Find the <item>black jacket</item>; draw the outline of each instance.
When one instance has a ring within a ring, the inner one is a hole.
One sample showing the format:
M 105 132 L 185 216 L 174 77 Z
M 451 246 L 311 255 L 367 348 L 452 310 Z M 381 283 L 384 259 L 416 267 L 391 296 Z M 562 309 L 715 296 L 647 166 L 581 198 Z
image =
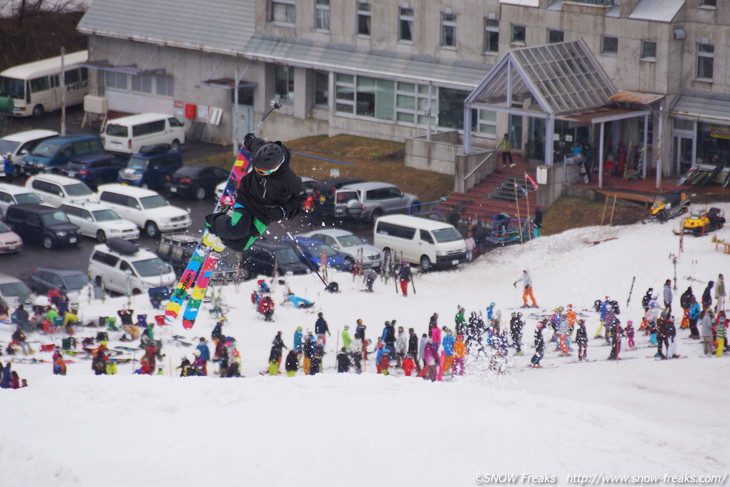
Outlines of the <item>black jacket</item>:
M 298 359 L 297 355 L 295 351 L 290 351 L 286 357 L 285 366 L 285 371 L 297 371 L 299 366 L 298 363 Z
M 288 150 L 280 141 L 274 142 L 281 146 L 285 154 L 285 160 L 281 167 L 274 173 L 268 176 L 261 176 L 254 170 L 249 171 L 241 180 L 237 194 L 236 202 L 251 210 L 254 217 L 266 224 L 277 220 L 271 216 L 277 214 L 278 207 L 284 209 L 281 218 L 293 219 L 307 198 L 301 179 L 290 167 L 290 155 Z M 244 145 L 246 149 L 252 152 L 262 146 L 265 142 L 257 138 L 244 141 Z
M 408 353 L 413 355 L 415 357 L 417 356 L 419 345 L 419 340 L 418 336 L 414 333 L 410 334 L 408 342 Z
M 320 334 L 329 333 L 328 325 L 325 319 L 323 318 L 318 318 L 315 323 L 315 332 L 316 334 Z
M 340 352 L 337 356 L 337 367 L 338 373 L 344 373 L 349 371 L 349 367 L 352 365 L 349 357 L 347 352 Z

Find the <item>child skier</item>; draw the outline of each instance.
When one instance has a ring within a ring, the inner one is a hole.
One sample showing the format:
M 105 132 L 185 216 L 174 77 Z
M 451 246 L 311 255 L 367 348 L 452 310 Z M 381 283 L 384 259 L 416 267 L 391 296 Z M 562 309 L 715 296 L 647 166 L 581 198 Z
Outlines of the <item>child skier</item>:
M 627 345 L 629 349 L 635 349 L 635 343 L 634 339 L 635 333 L 632 320 L 628 320 L 624 331 L 627 338 Z
M 250 133 L 244 137 L 244 148 L 253 155 L 251 169 L 242 177 L 231 212 L 223 211 L 206 216 L 206 225 L 211 233 L 219 238 L 226 247 L 241 252 L 249 247 L 270 223 L 285 219 L 292 220 L 303 205 L 310 209 L 312 202 L 307 197 L 300 177 L 290 168 L 290 152 L 280 141 L 268 143 Z
M 578 360 L 582 361 L 586 360 L 587 356 L 587 345 L 588 343 L 587 332 L 584 319 L 580 319 L 577 323 L 578 327 L 576 333 L 576 342 L 578 346 Z
M 545 344 L 544 339 L 542 333 L 544 325 L 544 322 L 538 322 L 535 330 L 534 335 L 535 353 L 532 358 L 529 366 L 535 368 L 541 368 L 540 362 L 543 357 Z

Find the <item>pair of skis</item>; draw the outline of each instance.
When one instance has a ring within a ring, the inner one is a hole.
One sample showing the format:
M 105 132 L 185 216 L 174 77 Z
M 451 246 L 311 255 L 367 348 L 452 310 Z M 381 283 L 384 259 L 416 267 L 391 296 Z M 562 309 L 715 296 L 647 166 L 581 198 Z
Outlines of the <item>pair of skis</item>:
M 219 259 L 219 253 L 223 248 L 206 228 L 197 246 L 177 285 L 173 291 L 165 311 L 165 318 L 168 323 L 172 323 L 179 315 L 183 305 L 187 299 L 187 304 L 183 313 L 183 327 L 189 329 L 193 327 L 208 287 L 211 275 Z M 235 201 L 235 194 L 241 179 L 248 171 L 251 159 L 251 155 L 242 147 L 234 163 L 225 188 L 214 209 L 214 213 L 221 211 L 223 208 L 232 206 Z
M 165 319 L 168 324 L 175 321 L 179 315 L 183 305 L 187 299 L 186 307 L 183 314 L 183 325 L 186 330 L 193 327 L 197 318 L 199 310 L 207 290 L 212 272 L 215 268 L 221 252 L 224 248 L 218 239 L 213 236 L 206 228 L 203 233 L 199 242 L 180 280 L 173 291 L 165 311 Z M 241 180 L 250 170 L 252 156 L 245 148 L 241 147 L 230 173 L 226 186 L 214 209 L 214 214 L 234 205 L 236 193 Z M 263 116 L 256 129 L 258 133 L 266 118 L 275 110 L 281 107 L 279 100 L 273 100 L 270 108 Z

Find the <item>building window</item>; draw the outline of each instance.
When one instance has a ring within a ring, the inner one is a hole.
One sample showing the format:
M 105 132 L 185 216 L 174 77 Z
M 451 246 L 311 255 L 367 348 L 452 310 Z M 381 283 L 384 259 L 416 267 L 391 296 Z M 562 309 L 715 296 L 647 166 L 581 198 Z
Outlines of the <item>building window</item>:
M 717 6 L 717 0 L 700 0 L 699 4 L 701 8 L 702 7 L 716 8 Z
M 109 71 L 105 72 L 105 84 L 106 88 L 109 88 L 121 90 L 128 90 L 128 75 L 124 73 L 120 73 Z
M 512 26 L 511 43 L 514 44 L 525 45 L 526 41 L 526 26 L 513 24 Z
M 456 47 L 456 15 L 448 10 L 441 13 L 441 36 L 440 45 L 443 47 Z
M 173 97 L 174 95 L 174 90 L 173 77 L 168 75 L 156 75 L 155 78 L 155 93 L 160 96 Z
M 548 32 L 547 41 L 549 44 L 556 43 L 560 43 L 564 42 L 564 32 L 565 31 L 548 29 Z
M 274 90 L 275 97 L 282 101 L 293 102 L 294 100 L 294 68 L 287 66 L 277 66 L 275 68 Z
M 400 7 L 399 10 L 399 40 L 408 42 L 412 42 L 413 40 L 414 16 L 414 12 L 412 8 Z
M 132 91 L 144 93 L 152 93 L 152 82 L 153 78 L 152 75 L 147 73 L 148 74 L 140 74 L 132 77 L 132 81 L 131 86 Z
M 610 36 L 602 36 L 601 43 L 601 53 L 607 55 L 618 55 L 618 38 Z
M 270 20 L 271 22 L 287 24 L 295 24 L 295 0 L 271 0 L 270 5 Z
M 315 29 L 320 30 L 329 31 L 330 25 L 330 0 L 316 0 L 315 7 L 315 24 L 314 22 Z
M 650 40 L 642 40 L 641 47 L 641 60 L 654 61 L 656 60 L 656 55 L 657 45 L 656 41 Z
M 698 47 L 697 70 L 697 78 L 708 80 L 713 80 L 714 62 L 714 46 L 709 44 L 699 44 Z
M 484 19 L 484 44 L 483 51 L 487 53 L 498 53 L 499 49 L 499 21 L 492 19 Z
M 328 73 L 324 72 L 317 71 L 315 74 L 315 90 L 314 105 L 321 107 L 328 107 L 329 82 L 329 77 Z
M 409 123 L 424 126 L 429 125 L 429 119 L 434 117 L 438 112 L 438 106 L 437 89 L 432 87 L 430 97 L 429 94 L 429 86 L 410 83 L 398 82 L 396 89 L 396 120 L 399 122 Z
M 371 36 L 371 5 L 366 2 L 357 2 L 357 34 L 365 36 Z
M 337 74 L 336 79 L 335 93 L 336 97 L 335 108 L 337 113 L 393 121 L 395 109 L 394 102 L 395 95 L 394 90 L 395 82 L 388 80 L 384 80 L 366 77 Z
M 470 92 L 444 88 L 439 88 L 438 93 L 438 126 L 442 128 L 449 128 L 459 130 L 463 130 L 463 125 L 464 103 Z M 472 117 L 472 121 L 474 122 L 475 117 Z
M 476 131 L 481 134 L 492 138 L 496 138 L 497 118 L 496 112 L 484 110 L 479 110 L 477 122 Z

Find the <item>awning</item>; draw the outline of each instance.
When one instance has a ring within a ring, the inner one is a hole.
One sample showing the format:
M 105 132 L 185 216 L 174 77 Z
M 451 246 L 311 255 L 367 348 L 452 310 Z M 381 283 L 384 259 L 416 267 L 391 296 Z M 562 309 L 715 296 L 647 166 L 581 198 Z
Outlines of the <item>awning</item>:
M 643 105 L 649 105 L 664 98 L 664 95 L 658 94 L 634 92 L 630 91 L 619 91 L 619 92 L 609 97 L 610 101 L 621 103 L 629 103 Z
M 670 111 L 671 116 L 676 117 L 709 122 L 722 121 L 730 122 L 730 95 L 715 94 L 691 92 L 683 92 L 678 99 Z
M 633 118 L 642 117 L 650 114 L 651 112 L 647 110 L 640 111 L 610 107 L 601 107 L 597 109 L 565 116 L 555 117 L 564 120 L 568 120 L 590 125 L 594 125 L 602 123 Z
M 448 63 L 441 59 L 431 57 L 399 55 L 391 52 L 356 49 L 348 46 L 329 44 L 320 44 L 308 41 L 255 34 L 248 43 L 244 56 L 259 61 L 354 75 L 366 75 L 385 79 L 404 80 L 420 83 L 432 82 L 439 86 L 472 90 L 481 82 L 490 70 L 491 66 L 482 64 L 458 62 Z
M 114 65 L 105 60 L 100 61 L 93 61 L 80 64 L 83 67 L 100 70 L 134 75 L 145 74 L 165 74 L 165 68 L 138 68 L 137 64 L 121 65 Z
M 205 80 L 202 82 L 210 86 L 227 89 L 234 89 L 235 85 L 235 80 L 231 78 L 220 78 L 214 79 Z M 253 88 L 257 87 L 258 83 L 252 82 L 242 82 L 238 84 L 238 89 Z
M 629 15 L 629 19 L 648 21 L 662 22 L 669 23 L 676 17 L 680 9 L 685 5 L 685 0 L 641 0 Z

